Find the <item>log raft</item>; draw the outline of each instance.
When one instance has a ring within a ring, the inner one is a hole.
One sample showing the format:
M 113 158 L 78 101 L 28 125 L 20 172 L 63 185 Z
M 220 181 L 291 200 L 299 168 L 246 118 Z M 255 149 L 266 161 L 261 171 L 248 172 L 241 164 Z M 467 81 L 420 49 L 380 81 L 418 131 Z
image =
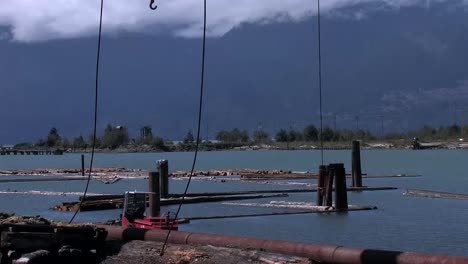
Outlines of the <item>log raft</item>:
M 8 155 L 63 155 L 65 151 L 61 149 L 50 150 L 40 149 L 25 149 L 27 150 L 21 149 L 0 149 L 0 154 L 1 156 Z
M 210 196 L 188 197 L 182 201 L 182 198 L 177 198 L 161 199 L 160 204 L 163 205 L 172 205 L 181 203 L 186 204 L 200 203 L 225 201 L 240 200 L 255 199 L 268 198 L 287 197 L 288 195 L 284 193 L 279 194 L 261 195 L 230 195 Z M 124 198 L 119 198 L 115 199 L 98 200 L 88 201 L 83 201 L 81 205 L 81 211 L 93 211 L 100 210 L 119 209 L 123 207 L 124 202 Z M 80 202 L 64 202 L 60 204 L 55 206 L 50 209 L 57 211 L 75 211 L 79 209 Z
M 403 194 L 403 195 L 413 197 L 421 197 L 432 198 L 453 199 L 464 200 L 468 200 L 468 194 L 456 193 L 443 192 L 427 190 L 417 189 L 407 189 Z
M 194 193 L 190 193 L 186 194 L 186 197 L 205 197 L 222 196 L 243 195 L 247 195 L 273 193 L 304 193 L 317 192 L 317 189 L 289 189 L 267 190 L 239 191 L 225 192 L 214 192 Z M 105 194 L 101 195 L 88 195 L 85 197 L 85 201 L 95 201 L 104 200 L 119 199 L 123 199 L 124 195 L 116 194 Z M 396 187 L 347 187 L 347 191 L 369 191 L 392 190 L 396 190 Z M 181 198 L 184 194 L 169 194 L 169 197 L 174 198 Z M 84 198 L 80 195 L 79 199 L 80 201 Z
M 218 170 L 198 171 L 194 172 L 194 177 L 205 176 L 214 177 L 225 180 L 229 179 L 222 176 L 238 176 L 234 180 L 280 180 L 303 179 L 314 179 L 318 178 L 318 173 L 314 172 L 303 172 L 283 170 L 274 170 L 238 169 L 233 170 L 229 169 Z M 36 176 L 55 176 L 59 180 L 71 180 L 78 179 L 89 173 L 89 169 L 85 168 L 72 168 L 70 169 L 45 169 L 23 170 L 0 170 L 0 175 Z M 148 172 L 143 170 L 137 170 L 118 167 L 110 168 L 93 168 L 92 175 L 94 179 L 123 178 L 147 178 Z M 417 177 L 421 175 L 401 174 L 391 174 L 373 175 L 362 173 L 363 178 L 411 177 Z M 175 171 L 168 173 L 168 177 L 183 179 L 191 175 L 189 171 Z M 46 179 L 39 177 L 33 178 L 26 181 L 41 181 Z M 56 176 L 63 176 L 65 175 L 77 177 L 64 179 Z M 350 178 L 350 174 L 345 175 Z
M 277 212 L 258 213 L 254 214 L 246 214 L 224 215 L 201 216 L 189 217 L 181 217 L 178 222 L 184 224 L 182 223 L 187 223 L 191 221 L 198 220 L 226 219 L 231 218 L 259 217 L 268 216 L 292 215 L 308 214 L 325 213 L 331 213 L 342 212 L 330 207 L 328 210 L 313 209 L 305 210 L 297 210 Z M 351 206 L 347 211 L 375 210 L 378 207 L 372 206 Z
M 304 193 L 317 192 L 317 189 L 287 189 L 285 190 L 268 190 L 246 191 L 228 192 L 206 193 L 194 193 L 188 194 L 184 200 L 183 204 L 197 203 L 214 202 L 234 200 L 269 198 L 284 197 L 289 195 L 286 193 Z M 114 209 L 122 208 L 123 204 L 123 195 L 91 195 L 86 197 L 82 204 L 81 211 L 90 211 Z M 79 206 L 79 202 L 64 202 L 52 208 L 52 209 L 58 211 L 76 211 Z M 347 191 L 366 191 L 389 190 L 395 190 L 395 187 L 348 187 Z M 169 199 L 161 199 L 161 205 L 168 205 L 179 204 L 182 199 L 180 194 L 171 194 Z M 80 196 L 80 201 L 83 199 Z

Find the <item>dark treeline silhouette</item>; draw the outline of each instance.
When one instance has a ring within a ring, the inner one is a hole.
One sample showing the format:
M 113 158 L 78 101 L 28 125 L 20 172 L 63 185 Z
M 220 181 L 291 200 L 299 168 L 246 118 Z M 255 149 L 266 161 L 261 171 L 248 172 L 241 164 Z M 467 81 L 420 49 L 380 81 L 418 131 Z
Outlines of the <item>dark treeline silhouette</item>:
M 133 148 L 137 151 L 153 151 L 189 151 L 194 149 L 196 145 L 196 140 L 190 130 L 180 142 L 164 141 L 162 137 L 153 135 L 151 126 L 145 126 L 140 129 L 140 134 L 135 138 L 130 138 L 127 128 L 122 126 L 115 126 L 108 124 L 102 133 L 102 136 L 97 136 L 95 145 L 97 149 L 106 149 L 113 150 L 119 148 Z M 268 131 L 261 129 L 255 130 L 250 137 L 248 131 L 235 128 L 231 130 L 221 130 L 216 133 L 215 141 L 204 140 L 199 143 L 202 150 L 220 150 L 256 144 L 271 144 L 275 142 L 285 143 L 296 142 L 318 142 L 320 139 L 320 129 L 311 124 L 301 130 L 287 129 L 279 129 L 273 139 L 270 135 Z M 323 128 L 322 137 L 325 142 L 348 142 L 354 140 L 409 140 L 413 138 L 417 138 L 422 141 L 449 140 L 454 140 L 466 136 L 468 132 L 468 126 L 460 126 L 455 124 L 447 126 L 441 126 L 437 128 L 425 126 L 423 128 L 403 133 L 389 133 L 383 136 L 381 135 L 377 136 L 368 131 L 362 129 L 355 131 L 347 129 L 339 129 L 335 130 L 327 126 Z M 15 144 L 15 149 L 43 148 L 55 148 L 77 150 L 85 150 L 91 147 L 93 140 L 93 135 L 90 135 L 87 140 L 81 135 L 76 137 L 71 140 L 61 136 L 57 128 L 52 127 L 49 132 L 44 138 L 40 138 L 35 144 L 26 142 Z
M 126 147 L 130 145 L 137 146 L 147 146 L 153 149 L 162 150 L 167 150 L 166 146 L 162 138 L 157 136 L 153 136 L 151 127 L 147 126 L 141 128 L 139 137 L 130 140 L 128 129 L 123 126 L 113 126 L 112 124 L 108 124 L 104 130 L 101 136 L 96 136 L 95 148 L 100 149 L 115 149 L 121 147 Z M 40 138 L 35 144 L 29 143 L 20 143 L 15 145 L 15 148 L 20 149 L 33 148 L 31 147 L 46 148 L 79 149 L 86 149 L 92 147 L 94 136 L 90 134 L 87 140 L 81 135 L 71 140 L 65 137 L 60 136 L 58 130 L 53 126 L 45 138 Z
M 448 126 L 441 126 L 437 128 L 426 126 L 420 129 L 407 132 L 408 133 L 394 133 L 386 135 L 385 139 L 409 138 L 413 138 L 417 137 L 421 140 L 427 141 L 438 140 L 454 140 L 460 138 L 466 137 L 468 134 L 468 125 L 461 126 L 456 124 L 453 124 Z
M 355 130 L 341 129 L 334 130 L 327 126 L 323 128 L 323 139 L 325 142 L 338 141 L 365 140 L 390 140 L 409 139 L 417 137 L 421 140 L 427 141 L 436 140 L 454 140 L 466 136 L 468 132 L 468 126 L 461 126 L 455 124 L 447 126 L 441 126 L 437 128 L 426 126 L 422 128 L 402 133 L 389 133 L 385 135 L 375 135 L 367 130 L 360 129 L 356 131 Z M 319 129 L 313 125 L 308 125 L 301 131 L 281 129 L 276 133 L 275 139 L 277 142 L 310 141 L 320 141 L 320 133 Z
M 296 141 L 301 142 L 315 142 L 319 141 L 321 137 L 319 129 L 312 124 L 305 127 L 302 131 L 290 129 L 288 130 L 284 129 L 280 129 L 276 134 L 275 139 L 278 142 L 292 142 Z M 336 141 L 350 141 L 355 139 L 368 140 L 372 140 L 376 138 L 372 133 L 361 129 L 357 131 L 347 130 L 346 129 L 340 130 L 334 130 L 327 126 L 322 129 L 322 137 L 325 142 Z

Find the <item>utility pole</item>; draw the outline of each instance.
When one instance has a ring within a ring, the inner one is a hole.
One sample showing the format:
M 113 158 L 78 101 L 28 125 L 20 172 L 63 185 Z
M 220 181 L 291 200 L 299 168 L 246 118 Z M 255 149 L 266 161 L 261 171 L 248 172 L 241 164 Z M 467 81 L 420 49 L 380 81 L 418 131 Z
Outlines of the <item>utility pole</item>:
M 357 115 L 355 116 L 356 126 L 356 133 L 359 129 L 359 116 Z

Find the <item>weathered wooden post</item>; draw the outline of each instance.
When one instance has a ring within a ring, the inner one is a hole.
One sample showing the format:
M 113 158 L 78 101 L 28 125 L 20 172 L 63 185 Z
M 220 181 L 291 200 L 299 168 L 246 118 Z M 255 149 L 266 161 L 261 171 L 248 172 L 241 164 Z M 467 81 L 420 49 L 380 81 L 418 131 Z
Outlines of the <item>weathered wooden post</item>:
M 160 181 L 160 197 L 163 198 L 168 198 L 169 190 L 169 185 L 168 166 L 168 160 L 158 160 L 157 163 L 157 169 L 159 173 Z
M 332 165 L 329 165 L 334 167 L 335 175 L 335 209 L 339 211 L 343 211 L 348 209 L 347 194 L 346 179 L 346 175 L 345 171 L 344 164 L 330 164 Z
M 319 168 L 318 182 L 317 191 L 317 200 L 316 204 L 319 206 L 322 206 L 323 204 L 324 196 L 324 192 L 325 180 L 327 176 L 327 166 L 321 165 Z
M 82 154 L 81 157 L 81 172 L 82 176 L 85 176 L 85 165 L 84 158 L 84 154 Z
M 325 200 L 326 206 L 333 206 L 332 201 L 333 186 L 333 182 L 335 171 L 334 167 L 329 165 L 327 168 L 327 172 L 326 177 L 327 175 L 325 182 L 326 188 L 325 192 L 326 192 L 325 196 Z
M 160 177 L 159 172 L 149 172 L 149 193 L 150 191 L 149 198 L 149 216 L 152 217 L 158 217 L 160 213 L 160 185 L 159 187 L 160 181 Z
M 355 187 L 362 187 L 362 175 L 361 167 L 360 146 L 360 142 L 358 141 L 353 141 L 352 156 L 352 186 Z

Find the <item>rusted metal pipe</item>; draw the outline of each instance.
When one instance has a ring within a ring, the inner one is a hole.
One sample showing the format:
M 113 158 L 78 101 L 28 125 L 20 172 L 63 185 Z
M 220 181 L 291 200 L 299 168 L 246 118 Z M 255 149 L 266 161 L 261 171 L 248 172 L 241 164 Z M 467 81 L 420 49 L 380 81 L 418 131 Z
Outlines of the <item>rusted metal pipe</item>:
M 210 245 L 224 247 L 249 248 L 287 255 L 310 258 L 312 260 L 320 263 L 355 264 L 381 263 L 404 264 L 437 264 L 441 263 L 450 264 L 455 264 L 468 263 L 468 257 L 456 256 L 433 255 L 421 253 L 352 248 L 337 246 L 295 242 L 278 240 L 262 239 L 247 237 L 234 236 L 199 233 L 172 231 L 169 237 L 169 243 L 181 244 L 204 245 Z M 168 231 L 153 229 L 153 230 L 130 228 L 126 228 L 118 226 L 100 226 L 108 231 L 107 240 L 143 240 L 164 242 Z

